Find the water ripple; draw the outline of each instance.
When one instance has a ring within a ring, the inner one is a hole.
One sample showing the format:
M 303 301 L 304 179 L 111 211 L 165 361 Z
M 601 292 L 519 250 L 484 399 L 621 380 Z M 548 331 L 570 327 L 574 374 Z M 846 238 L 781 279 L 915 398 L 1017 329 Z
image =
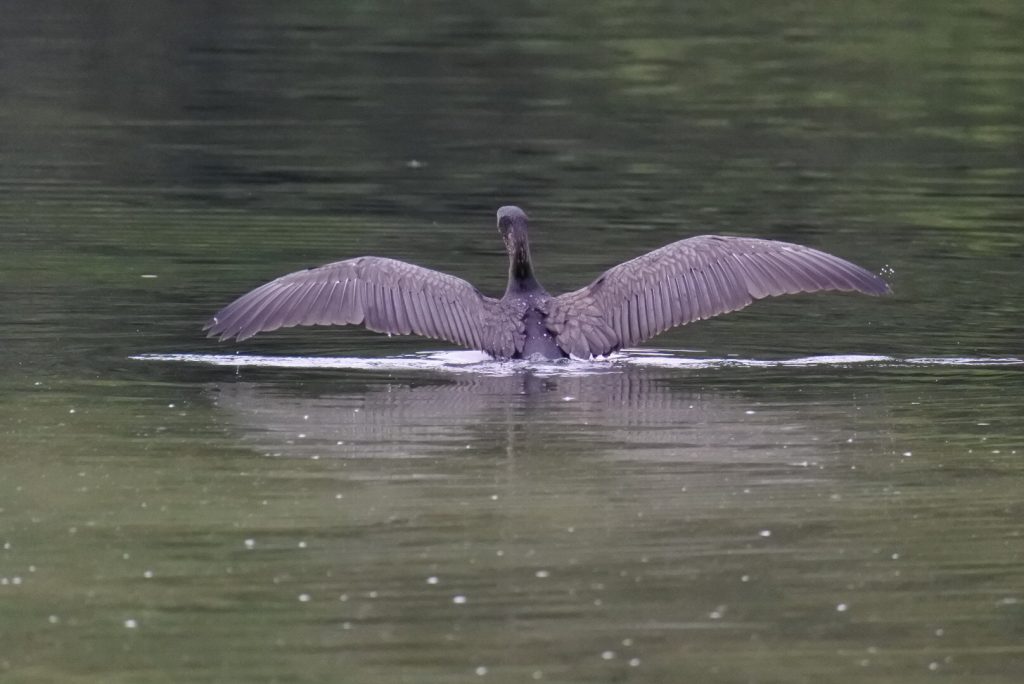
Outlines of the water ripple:
M 543 375 L 570 375 L 604 373 L 624 367 L 653 367 L 686 370 L 720 368 L 827 367 L 871 366 L 882 367 L 999 367 L 1024 365 L 1024 359 L 1013 357 L 900 357 L 881 355 L 824 355 L 782 359 L 751 359 L 736 357 L 682 357 L 679 350 L 623 350 L 606 359 L 590 361 L 571 360 L 555 361 L 495 361 L 482 352 L 468 351 L 437 351 L 378 358 L 342 357 L 282 356 L 183 353 L 143 354 L 129 357 L 138 361 L 180 362 L 232 367 L 368 370 L 375 371 L 426 371 L 491 375 L 511 375 L 526 370 Z

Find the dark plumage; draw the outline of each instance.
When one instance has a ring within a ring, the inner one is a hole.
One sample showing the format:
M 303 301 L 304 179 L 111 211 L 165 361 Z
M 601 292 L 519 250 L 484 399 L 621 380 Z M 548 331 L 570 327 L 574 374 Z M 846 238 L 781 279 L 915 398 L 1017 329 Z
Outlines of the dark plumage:
M 768 296 L 830 290 L 882 295 L 891 291 L 881 278 L 836 256 L 796 244 L 754 238 L 701 236 L 680 240 L 609 269 L 586 288 L 552 297 L 535 278 L 530 258 L 526 214 L 515 206 L 499 208 L 496 221 L 509 255 L 509 281 L 502 299 L 487 297 L 463 279 L 393 259 L 363 256 L 285 275 L 243 295 L 216 314 L 203 328 L 221 340 L 245 339 L 261 332 L 299 325 L 361 324 L 373 331 L 394 334 L 417 334 L 484 351 L 498 359 L 527 358 L 598 357 L 642 342 L 670 328 L 734 311 Z

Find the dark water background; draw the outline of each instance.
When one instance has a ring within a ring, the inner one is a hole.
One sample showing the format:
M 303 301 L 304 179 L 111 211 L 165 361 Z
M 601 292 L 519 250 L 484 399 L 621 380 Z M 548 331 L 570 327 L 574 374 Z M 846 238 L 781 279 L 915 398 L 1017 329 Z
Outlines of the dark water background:
M 1024 296 L 1024 6 L 1017 1 L 804 3 L 533 2 L 41 3 L 5 2 L 0 34 L 0 674 L 2 682 L 683 682 L 1018 682 L 1024 679 L 1024 378 L 1020 359 Z M 896 293 L 888 299 L 827 295 L 773 301 L 657 338 L 667 364 L 610 363 L 591 370 L 467 371 L 428 354 L 426 366 L 232 367 L 130 358 L 142 354 L 220 354 L 377 359 L 445 348 L 425 339 L 384 338 L 355 329 L 282 331 L 233 346 L 205 340 L 200 323 L 235 295 L 288 270 L 371 252 L 457 273 L 493 294 L 503 290 L 505 266 L 492 212 L 510 202 L 531 212 L 539 276 L 552 292 L 579 287 L 616 262 L 693 233 L 721 232 L 806 242 L 886 274 Z M 759 366 L 745 361 L 874 354 L 891 361 Z

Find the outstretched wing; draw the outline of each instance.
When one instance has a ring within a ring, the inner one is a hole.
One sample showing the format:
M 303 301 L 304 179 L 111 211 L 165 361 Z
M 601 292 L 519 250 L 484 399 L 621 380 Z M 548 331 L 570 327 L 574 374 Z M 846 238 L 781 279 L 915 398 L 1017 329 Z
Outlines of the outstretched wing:
M 522 349 L 523 329 L 511 311 L 498 300 L 483 295 L 464 279 L 397 260 L 366 256 L 338 262 L 289 274 L 258 287 L 227 305 L 205 324 L 204 329 L 221 340 L 232 339 L 243 340 L 261 332 L 299 325 L 330 325 L 361 324 L 371 331 L 394 334 L 415 334 L 448 341 L 464 347 L 481 350 L 500 358 L 507 358 Z
M 698 236 L 675 242 L 610 269 L 588 286 L 552 299 L 548 306 L 546 324 L 564 351 L 581 358 L 605 355 L 623 347 L 635 345 L 673 327 L 734 311 L 764 297 L 825 290 L 854 291 L 877 296 L 891 291 L 885 281 L 855 264 L 818 250 L 796 244 L 752 238 L 713 236 Z

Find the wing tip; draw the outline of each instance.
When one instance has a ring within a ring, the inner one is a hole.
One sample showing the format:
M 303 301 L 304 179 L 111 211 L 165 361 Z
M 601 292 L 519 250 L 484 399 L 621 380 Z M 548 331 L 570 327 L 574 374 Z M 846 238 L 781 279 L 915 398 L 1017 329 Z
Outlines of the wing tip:
M 893 294 L 893 291 L 890 285 L 885 279 L 878 275 L 870 274 L 870 287 L 865 288 L 863 291 L 867 294 L 874 296 L 884 296 Z
M 206 338 L 216 338 L 218 342 L 222 342 L 234 340 L 239 342 L 252 336 L 256 333 L 251 333 L 243 335 L 243 329 L 233 329 L 222 326 L 220 320 L 215 316 L 202 325 L 202 330 L 207 333 Z

